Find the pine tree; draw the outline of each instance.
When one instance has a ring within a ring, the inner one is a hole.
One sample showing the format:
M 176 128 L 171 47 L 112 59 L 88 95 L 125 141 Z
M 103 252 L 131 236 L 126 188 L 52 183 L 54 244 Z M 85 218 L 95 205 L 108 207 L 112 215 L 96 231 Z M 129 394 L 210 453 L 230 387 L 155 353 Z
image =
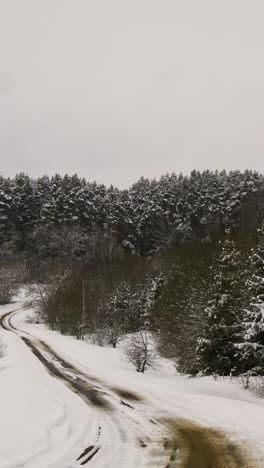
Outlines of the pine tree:
M 205 312 L 205 317 L 206 321 L 204 330 L 204 334 L 200 337 L 197 352 L 200 371 L 206 374 L 235 375 L 240 372 L 239 353 L 237 346 L 240 340 L 241 332 L 241 318 L 243 303 L 243 299 L 241 287 L 241 254 L 237 249 L 233 241 L 228 238 L 221 245 L 221 250 L 214 269 L 212 298 L 209 302 Z
M 128 329 L 129 317 L 131 305 L 131 292 L 129 284 L 124 280 L 110 296 L 108 306 L 106 306 L 106 334 L 108 342 L 115 348 L 118 342 L 122 336 Z
M 205 308 L 210 297 L 211 285 L 211 275 L 210 266 L 213 252 L 211 244 L 205 244 L 199 246 L 199 251 L 189 245 L 178 247 L 174 252 L 170 251 L 170 265 L 166 259 L 166 282 L 165 282 L 162 295 L 155 305 L 152 317 L 153 328 L 157 333 L 159 351 L 166 357 L 174 360 L 176 367 L 179 372 L 190 374 L 196 374 L 200 371 L 197 365 L 197 357 L 196 353 L 197 341 L 204 329 L 204 322 Z
M 17 248 L 23 252 L 27 249 L 31 249 L 31 236 L 34 226 L 38 219 L 38 211 L 36 201 L 36 193 L 35 182 L 22 172 L 16 176 L 14 180 L 13 199 L 13 216 L 15 228 L 17 236 Z
M 12 184 L 10 179 L 5 179 L 2 177 L 0 177 L 0 232 L 1 236 L 0 240 L 1 244 L 8 239 L 8 234 L 12 228 L 12 214 L 14 206 L 13 205 L 13 190 Z
M 249 307 L 245 309 L 244 326 L 244 339 L 240 346 L 241 352 L 241 356 L 244 366 L 244 372 L 249 372 L 254 375 L 264 374 L 264 221 L 259 232 L 259 240 L 256 250 L 252 249 L 250 257 L 250 261 L 252 272 L 251 277 L 247 280 L 246 285 L 248 289 L 249 297 Z
M 35 201 L 38 218 L 38 222 L 41 222 L 46 225 L 51 222 L 50 210 L 49 209 L 51 203 L 50 188 L 50 180 L 48 176 L 43 176 L 36 181 L 36 192 Z

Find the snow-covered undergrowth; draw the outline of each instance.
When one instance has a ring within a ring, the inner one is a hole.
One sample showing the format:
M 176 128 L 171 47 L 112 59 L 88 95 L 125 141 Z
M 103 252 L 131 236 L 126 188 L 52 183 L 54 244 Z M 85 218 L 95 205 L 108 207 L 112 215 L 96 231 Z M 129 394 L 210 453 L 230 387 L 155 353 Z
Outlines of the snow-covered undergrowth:
M 264 398 L 264 376 L 254 376 L 242 375 L 234 379 L 236 381 L 246 390 L 249 390 L 254 393 L 258 396 L 262 398 Z

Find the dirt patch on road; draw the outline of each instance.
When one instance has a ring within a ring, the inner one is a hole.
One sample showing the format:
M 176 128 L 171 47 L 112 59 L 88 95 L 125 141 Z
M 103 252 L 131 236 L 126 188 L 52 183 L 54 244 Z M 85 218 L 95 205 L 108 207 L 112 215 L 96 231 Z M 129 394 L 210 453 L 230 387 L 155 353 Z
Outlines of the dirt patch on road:
M 143 397 L 137 394 L 127 390 L 119 388 L 111 388 L 111 391 L 120 397 L 130 401 L 134 401 L 136 402 L 143 401 Z
M 180 420 L 170 419 L 161 421 L 170 431 L 173 437 L 163 441 L 163 448 L 169 452 L 169 460 L 165 468 L 254 468 L 258 468 L 256 462 L 251 461 L 250 457 L 246 450 L 229 440 L 227 436 L 222 431 L 203 427 L 187 420 Z
M 49 374 L 63 382 L 63 383 L 75 393 L 79 395 L 86 403 L 92 403 L 92 405 L 105 410 L 112 410 L 113 409 L 109 402 L 105 399 L 104 394 L 88 382 L 80 377 L 75 371 L 75 367 L 71 366 L 72 374 L 64 372 L 70 370 L 68 365 L 65 369 L 64 361 L 55 355 L 51 354 L 51 350 L 49 350 L 50 354 L 50 360 L 44 355 L 42 353 L 38 346 L 37 340 L 32 340 L 22 336 L 21 338 L 25 344 L 29 347 L 34 354 L 45 367 Z M 56 364 L 59 363 L 59 366 Z

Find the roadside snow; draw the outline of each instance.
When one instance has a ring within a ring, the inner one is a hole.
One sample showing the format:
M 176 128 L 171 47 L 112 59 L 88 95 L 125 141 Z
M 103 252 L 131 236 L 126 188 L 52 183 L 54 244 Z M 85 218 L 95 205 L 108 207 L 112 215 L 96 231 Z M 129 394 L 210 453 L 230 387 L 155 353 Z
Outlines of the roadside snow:
M 211 378 L 198 378 L 192 379 L 176 375 L 172 363 L 168 361 L 163 361 L 163 366 L 143 374 L 136 373 L 133 367 L 126 361 L 122 352 L 122 347 L 115 349 L 97 346 L 48 330 L 44 324 L 32 324 L 26 323 L 26 318 L 34 312 L 24 311 L 14 317 L 13 322 L 17 328 L 22 329 L 43 340 L 62 356 L 80 368 L 102 380 L 108 387 L 117 387 L 138 393 L 151 403 L 156 412 L 156 417 L 169 415 L 178 418 L 187 418 L 207 426 L 220 428 L 226 431 L 233 440 L 247 443 L 254 451 L 260 462 L 264 467 L 264 401 L 230 381 L 215 380 Z
M 1 468 L 16 468 L 25 466 L 29 468 L 65 468 L 68 460 L 80 454 L 83 448 L 82 439 L 88 435 L 92 429 L 89 425 L 89 408 L 76 396 L 62 384 L 49 376 L 42 365 L 34 356 L 17 335 L 1 329 L 0 335 L 1 341 L 6 345 L 6 354 L 0 361 L 0 464 Z M 12 304 L 0 308 L 0 314 L 16 309 L 17 305 Z
M 114 462 L 120 457 L 120 424 L 130 424 L 126 435 L 131 442 L 124 445 L 122 450 L 128 453 L 128 467 L 143 466 L 139 449 L 131 444 L 143 424 L 147 424 L 150 415 L 157 419 L 162 416 L 188 419 L 209 427 L 221 428 L 230 436 L 231 440 L 242 442 L 249 446 L 260 462 L 260 466 L 264 466 L 264 401 L 229 381 L 215 380 L 211 378 L 201 378 L 191 379 L 176 375 L 173 364 L 167 360 L 161 360 L 161 366 L 142 374 L 136 373 L 132 365 L 127 362 L 122 351 L 122 344 L 116 349 L 96 346 L 49 330 L 42 324 L 31 324 L 26 319 L 35 312 L 26 310 L 14 315 L 11 319 L 13 326 L 43 340 L 62 357 L 90 376 L 102 381 L 105 389 L 117 388 L 135 393 L 145 399 L 141 414 L 132 414 L 132 419 L 126 418 L 126 408 L 118 415 L 124 419 L 116 424 L 110 416 L 105 415 L 105 430 L 102 435 L 102 461 L 107 453 L 107 445 L 111 444 L 114 455 L 113 460 L 109 461 L 107 467 L 120 466 Z M 13 333 L 3 330 L 0 335 L 7 347 L 6 354 L 0 361 L 0 468 L 16 468 L 24 466 L 28 468 L 72 468 L 77 465 L 69 465 L 69 460 L 75 460 L 91 441 L 95 440 L 98 427 L 98 415 L 95 408 L 88 406 L 61 382 L 50 376 L 44 367 L 20 338 Z M 0 315 L 23 306 L 21 302 L 0 308 Z M 133 417 L 138 417 L 140 422 L 133 423 Z M 100 466 L 100 457 L 94 466 Z M 153 429 L 145 425 L 146 432 Z

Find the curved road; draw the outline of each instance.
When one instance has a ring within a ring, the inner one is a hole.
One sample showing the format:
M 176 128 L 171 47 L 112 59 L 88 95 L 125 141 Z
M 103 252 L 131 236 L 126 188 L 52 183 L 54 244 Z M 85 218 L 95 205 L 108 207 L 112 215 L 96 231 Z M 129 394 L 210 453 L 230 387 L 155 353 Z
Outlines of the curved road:
M 142 401 L 137 394 L 118 388 L 113 389 L 94 376 L 89 375 L 61 357 L 45 342 L 24 331 L 18 330 L 12 322 L 12 317 L 23 310 L 18 309 L 3 315 L 0 319 L 1 325 L 4 329 L 17 334 L 36 357 L 43 365 L 51 377 L 58 379 L 87 404 L 95 409 L 97 429 L 95 439 L 91 441 L 75 460 L 69 460 L 68 468 L 88 465 L 94 468 L 138 468 L 142 467 L 177 468 L 252 468 L 256 466 L 253 462 L 249 462 L 238 447 L 236 447 L 219 431 L 203 428 L 189 421 L 170 419 L 158 420 L 153 417 L 154 410 L 146 401 Z

